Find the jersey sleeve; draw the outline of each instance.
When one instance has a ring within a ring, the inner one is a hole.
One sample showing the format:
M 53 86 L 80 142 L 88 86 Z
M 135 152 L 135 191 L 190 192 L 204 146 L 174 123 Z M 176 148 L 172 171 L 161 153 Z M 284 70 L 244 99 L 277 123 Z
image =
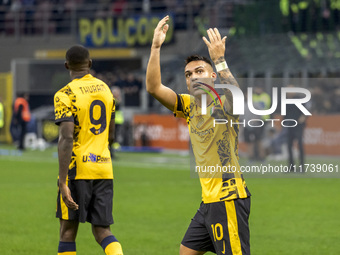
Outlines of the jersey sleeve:
M 55 124 L 59 125 L 62 122 L 66 121 L 73 122 L 74 120 L 74 116 L 73 118 L 71 107 L 72 107 L 70 98 L 69 97 L 66 93 L 59 91 L 55 94 L 54 99 L 55 121 Z
M 186 94 L 177 94 L 176 104 L 175 105 L 174 110 L 173 112 L 175 117 L 182 118 L 188 118 L 190 113 L 190 95 Z

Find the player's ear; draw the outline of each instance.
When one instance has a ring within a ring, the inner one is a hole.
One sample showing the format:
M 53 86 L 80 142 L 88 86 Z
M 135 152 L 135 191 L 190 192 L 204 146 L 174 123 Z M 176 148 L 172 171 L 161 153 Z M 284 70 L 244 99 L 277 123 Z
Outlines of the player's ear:
M 64 65 L 67 70 L 69 70 L 69 67 L 67 61 L 65 61 Z
M 89 63 L 87 64 L 89 64 L 89 68 L 93 67 L 92 66 L 92 59 L 89 59 Z
M 211 77 L 212 77 L 214 82 L 215 82 L 217 78 L 217 74 L 214 72 L 212 72 Z

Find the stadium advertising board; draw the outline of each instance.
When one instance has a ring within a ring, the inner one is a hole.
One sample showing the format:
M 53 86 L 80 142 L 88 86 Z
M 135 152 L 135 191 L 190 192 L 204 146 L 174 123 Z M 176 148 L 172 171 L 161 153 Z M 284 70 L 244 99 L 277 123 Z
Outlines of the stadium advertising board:
M 93 18 L 81 17 L 78 21 L 78 39 L 81 44 L 87 47 L 133 47 L 151 45 L 153 33 L 155 27 L 159 21 L 164 15 L 162 14 L 157 15 L 153 14 L 148 15 L 135 15 L 128 17 L 117 17 Z M 173 41 L 173 20 L 170 15 L 170 28 L 164 43 L 168 43 Z
M 137 146 L 143 146 L 143 136 L 147 141 L 147 145 L 153 147 L 161 147 L 167 149 L 189 150 L 189 137 L 188 128 L 186 123 L 184 119 L 175 118 L 171 115 L 165 115 L 151 114 L 149 115 L 134 115 L 134 138 Z
M 304 135 L 304 139 L 305 143 L 306 153 L 312 155 L 325 155 L 340 156 L 340 128 L 339 130 L 340 122 L 340 115 L 327 115 L 325 116 L 321 115 L 313 116 L 307 120 L 307 126 Z
M 137 147 L 142 145 L 141 137 L 145 131 L 149 141 L 149 146 L 154 147 L 161 147 L 167 149 L 177 149 L 182 150 L 189 149 L 189 134 L 187 126 L 184 119 L 173 118 L 173 115 L 163 115 L 153 114 L 149 115 L 134 115 L 134 136 Z M 340 155 L 340 132 L 338 128 L 340 125 L 340 115 L 320 116 L 322 115 L 312 115 L 307 121 L 307 127 L 304 135 L 306 154 L 311 155 Z M 240 150 L 246 150 L 246 144 L 242 141 L 240 141 Z M 276 128 L 280 129 L 279 125 L 275 125 Z M 337 125 L 329 125 L 329 123 L 334 123 Z

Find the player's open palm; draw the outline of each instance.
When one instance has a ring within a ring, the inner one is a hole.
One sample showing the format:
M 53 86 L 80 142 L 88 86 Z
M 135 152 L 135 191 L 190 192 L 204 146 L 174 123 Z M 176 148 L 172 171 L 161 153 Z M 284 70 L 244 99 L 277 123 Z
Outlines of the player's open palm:
M 161 46 L 164 42 L 166 37 L 166 34 L 169 28 L 169 25 L 165 23 L 169 20 L 169 16 L 167 14 L 167 16 L 160 20 L 157 26 L 154 31 L 154 33 L 152 45 L 153 47 L 160 48 Z
M 225 51 L 225 44 L 227 36 L 225 36 L 222 38 L 217 28 L 211 29 L 213 28 L 211 28 L 207 30 L 207 33 L 209 40 L 205 37 L 203 37 L 203 41 L 204 41 L 208 48 L 209 54 L 212 61 L 214 62 L 220 58 L 220 57 L 224 57 Z

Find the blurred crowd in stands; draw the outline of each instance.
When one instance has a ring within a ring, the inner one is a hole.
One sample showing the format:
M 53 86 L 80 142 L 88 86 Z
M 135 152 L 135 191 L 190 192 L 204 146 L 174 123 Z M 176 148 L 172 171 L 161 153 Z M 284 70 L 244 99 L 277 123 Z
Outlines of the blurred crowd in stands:
M 338 114 L 340 113 L 340 87 L 339 85 L 319 84 L 318 84 L 313 87 L 310 90 L 312 94 L 312 106 L 311 110 L 312 114 Z
M 75 19 L 79 17 L 98 18 L 129 15 L 166 13 L 174 15 L 175 29 L 183 29 L 196 27 L 201 31 L 207 23 L 213 26 L 220 26 L 232 28 L 237 35 L 253 35 L 292 32 L 296 33 L 340 30 L 340 8 L 336 1 L 321 0 L 317 1 L 310 1 L 296 0 L 292 1 L 284 0 L 279 1 L 261 0 L 254 1 L 248 0 L 216 0 L 212 5 L 210 1 L 198 0 L 139 0 L 31 0 L 0 0 L 0 33 L 12 34 L 19 29 L 20 34 L 33 34 L 52 33 L 63 34 L 72 32 L 76 24 Z
M 97 77 L 97 78 L 102 80 L 110 87 L 117 87 L 121 90 L 122 96 L 121 102 L 123 106 L 130 107 L 139 107 L 141 104 L 141 96 L 140 96 L 142 88 L 142 78 L 138 74 L 130 73 L 132 72 L 127 72 L 121 69 L 119 69 L 114 72 L 103 72 L 97 73 L 93 70 L 91 70 L 93 76 Z
M 189 1 L 181 0 L 145 0 L 141 1 L 133 0 L 99 0 L 95 1 L 89 0 L 2 0 L 0 3 L 0 33 L 7 34 L 14 34 L 17 28 L 21 34 L 30 34 L 55 33 L 59 34 L 70 33 L 72 28 L 71 24 L 71 20 L 80 16 L 92 18 L 100 18 L 121 15 L 121 16 L 134 14 L 163 13 L 172 13 L 175 17 L 175 29 L 186 29 L 188 11 L 187 6 Z M 197 16 L 205 5 L 203 0 L 190 1 L 190 12 L 193 17 Z

